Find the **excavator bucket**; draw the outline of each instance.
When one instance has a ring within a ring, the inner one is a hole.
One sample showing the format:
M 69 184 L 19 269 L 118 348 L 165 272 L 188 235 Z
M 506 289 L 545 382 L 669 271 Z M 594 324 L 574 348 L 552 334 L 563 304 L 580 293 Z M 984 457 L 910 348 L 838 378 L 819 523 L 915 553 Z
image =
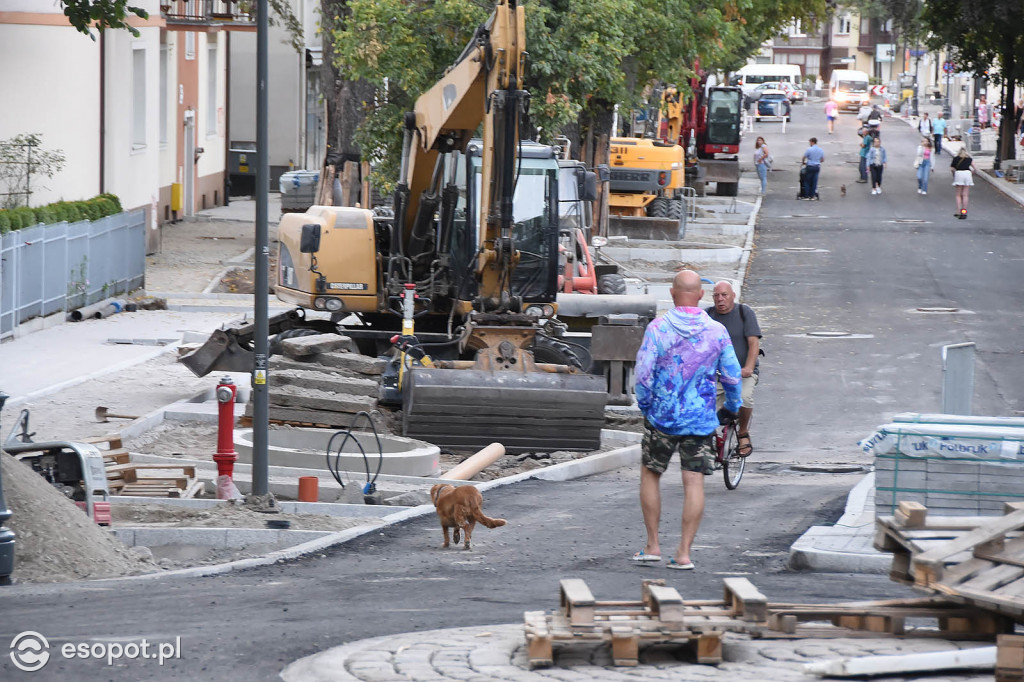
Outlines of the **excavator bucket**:
M 604 408 L 608 397 L 604 377 L 584 374 L 501 371 L 469 369 L 443 369 L 414 367 L 403 391 L 403 434 L 455 450 L 477 450 L 493 442 L 501 442 L 509 453 L 594 450 L 600 446 L 600 433 L 604 423 Z

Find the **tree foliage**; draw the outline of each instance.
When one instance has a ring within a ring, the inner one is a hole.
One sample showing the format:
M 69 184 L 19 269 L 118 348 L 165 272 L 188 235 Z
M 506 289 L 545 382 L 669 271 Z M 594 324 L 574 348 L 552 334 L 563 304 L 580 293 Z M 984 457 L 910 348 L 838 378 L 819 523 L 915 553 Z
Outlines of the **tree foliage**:
M 532 0 L 526 4 L 528 50 L 532 61 L 526 88 L 532 93 L 531 122 L 547 142 L 567 126 L 577 125 L 584 134 L 588 128 L 605 126 L 615 105 L 632 106 L 653 80 L 684 84 L 696 65 L 717 70 L 734 70 L 767 39 L 795 17 L 810 21 L 827 16 L 826 0 Z M 395 178 L 402 136 L 402 114 L 410 109 L 416 97 L 437 81 L 492 10 L 493 4 L 479 0 L 337 0 L 338 16 L 347 11 L 346 19 L 332 29 L 337 71 L 344 79 L 366 79 L 378 88 L 378 99 L 368 107 L 366 118 L 357 135 L 361 147 L 376 159 L 383 159 L 377 180 Z
M 140 32 L 127 22 L 133 16 L 142 19 L 148 19 L 149 15 L 144 9 L 128 4 L 130 0 L 59 0 L 64 7 L 64 12 L 72 26 L 82 33 L 88 35 L 95 40 L 90 28 L 94 25 L 98 28 L 126 29 L 137 38 Z
M 0 141 L 0 186 L 6 187 L 6 191 L 0 193 L 0 208 L 9 209 L 30 204 L 33 187 L 38 188 L 38 177 L 51 178 L 62 169 L 65 163 L 65 155 L 61 150 L 51 151 L 42 148 L 42 137 L 38 134 L 21 134 L 9 139 Z

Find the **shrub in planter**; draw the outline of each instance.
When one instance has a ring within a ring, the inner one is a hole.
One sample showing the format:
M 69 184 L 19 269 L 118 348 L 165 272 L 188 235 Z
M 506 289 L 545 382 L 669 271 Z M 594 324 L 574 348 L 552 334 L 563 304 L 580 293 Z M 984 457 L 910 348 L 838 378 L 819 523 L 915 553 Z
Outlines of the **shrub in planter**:
M 11 221 L 7 210 L 0 210 L 0 235 L 5 234 L 11 231 Z
M 19 215 L 21 219 L 21 229 L 23 229 L 34 226 L 38 223 L 38 221 L 33 210 L 27 207 L 19 207 L 13 210 L 13 212 Z
M 53 224 L 61 221 L 57 218 L 56 213 L 50 206 L 44 206 L 33 209 L 37 220 L 45 224 Z
M 111 214 L 119 213 L 123 211 L 119 198 L 115 195 L 110 193 L 105 193 L 98 196 L 102 198 L 108 200 L 113 203 L 114 209 Z

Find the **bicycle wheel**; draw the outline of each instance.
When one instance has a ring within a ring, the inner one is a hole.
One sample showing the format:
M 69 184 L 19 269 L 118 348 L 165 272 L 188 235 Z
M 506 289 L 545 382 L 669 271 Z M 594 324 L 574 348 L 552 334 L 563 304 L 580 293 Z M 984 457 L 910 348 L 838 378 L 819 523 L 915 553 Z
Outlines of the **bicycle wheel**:
M 734 425 L 729 427 L 725 436 L 725 441 L 723 446 L 722 459 L 723 478 L 727 489 L 732 490 L 737 488 L 742 478 L 745 468 L 746 458 L 739 456 L 737 452 L 738 448 L 738 442 L 736 426 Z

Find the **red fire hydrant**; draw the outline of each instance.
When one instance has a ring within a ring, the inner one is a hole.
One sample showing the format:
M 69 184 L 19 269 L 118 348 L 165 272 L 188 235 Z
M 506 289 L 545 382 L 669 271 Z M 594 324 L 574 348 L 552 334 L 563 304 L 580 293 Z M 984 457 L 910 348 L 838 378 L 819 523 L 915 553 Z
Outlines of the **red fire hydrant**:
M 212 456 L 218 467 L 218 476 L 217 495 L 219 499 L 225 499 L 231 496 L 221 492 L 225 488 L 220 483 L 222 475 L 233 479 L 233 467 L 238 457 L 233 445 L 234 407 L 236 392 L 236 386 L 229 376 L 224 376 L 216 388 L 216 395 L 218 403 L 218 429 L 217 452 Z M 234 487 L 232 483 L 229 489 Z

